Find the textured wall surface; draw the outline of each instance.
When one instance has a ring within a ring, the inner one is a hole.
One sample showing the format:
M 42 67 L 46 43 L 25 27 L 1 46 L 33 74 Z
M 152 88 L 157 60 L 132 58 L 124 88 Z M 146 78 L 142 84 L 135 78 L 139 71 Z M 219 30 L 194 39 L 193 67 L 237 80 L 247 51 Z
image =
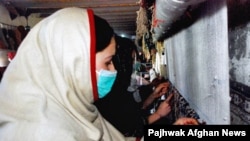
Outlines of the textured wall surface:
M 164 41 L 164 46 L 166 50 L 169 67 L 169 79 L 177 88 L 190 104 L 192 108 L 194 108 L 203 120 L 205 120 L 207 124 L 230 124 L 230 106 L 229 83 L 229 68 L 228 45 L 228 25 L 226 0 L 210 0 L 200 6 L 200 8 L 192 15 L 196 16 L 196 20 L 191 25 Z
M 242 0 L 229 0 L 228 3 L 229 11 L 228 9 L 229 21 L 229 46 L 230 68 L 230 94 L 232 98 L 231 105 L 230 104 L 231 112 L 231 124 L 250 124 L 250 1 Z
M 241 25 L 241 26 L 234 29 L 230 29 L 229 35 L 230 55 L 230 78 L 233 80 L 249 86 L 250 86 L 250 23 L 246 25 Z

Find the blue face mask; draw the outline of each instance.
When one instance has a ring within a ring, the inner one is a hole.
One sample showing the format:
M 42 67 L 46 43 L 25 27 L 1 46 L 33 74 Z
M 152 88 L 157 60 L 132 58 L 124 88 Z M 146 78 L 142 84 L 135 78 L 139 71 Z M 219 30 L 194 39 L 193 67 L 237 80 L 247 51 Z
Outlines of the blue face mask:
M 102 98 L 106 96 L 110 91 L 113 85 L 117 75 L 117 71 L 110 71 L 101 69 L 100 71 L 96 71 L 98 75 L 98 83 L 97 81 L 98 92 L 99 98 Z

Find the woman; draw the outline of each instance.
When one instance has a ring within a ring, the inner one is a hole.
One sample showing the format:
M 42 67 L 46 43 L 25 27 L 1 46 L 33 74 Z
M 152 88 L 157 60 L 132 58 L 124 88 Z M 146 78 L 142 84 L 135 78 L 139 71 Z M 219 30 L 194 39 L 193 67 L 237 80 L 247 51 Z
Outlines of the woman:
M 134 61 L 133 57 L 138 54 L 136 46 L 131 39 L 118 36 L 116 36 L 117 49 L 116 54 L 113 59 L 114 66 L 117 70 L 117 76 L 111 91 L 108 96 L 95 102 L 95 104 L 105 119 L 106 119 L 120 131 L 124 136 L 128 136 L 141 137 L 143 133 L 142 127 L 144 126 L 143 121 L 141 118 L 140 109 L 139 105 L 134 101 L 132 93 L 128 93 L 127 89 L 130 84 L 132 71 L 133 61 Z
M 53 14 L 36 25 L 29 33 L 23 41 L 18 50 L 17 54 L 8 67 L 3 77 L 0 87 L 0 141 L 90 141 L 97 141 L 101 140 L 106 141 L 110 141 L 137 140 L 134 138 L 126 138 L 101 116 L 97 109 L 93 104 L 94 101 L 105 96 L 110 90 L 116 77 L 116 71 L 112 62 L 112 57 L 116 51 L 115 47 L 116 45 L 112 29 L 107 22 L 95 16 L 91 10 L 76 8 L 65 8 Z
M 168 89 L 169 84 L 166 80 L 161 77 L 157 78 L 149 85 L 141 86 L 142 88 L 138 90 L 138 95 L 142 101 L 138 103 L 135 99 L 132 92 L 127 91 L 127 89 L 130 84 L 131 80 L 131 76 L 133 68 L 133 62 L 135 55 L 138 55 L 137 48 L 133 41 L 131 39 L 118 36 L 116 36 L 116 42 L 118 47 L 115 56 L 113 60 L 114 65 L 117 70 L 117 76 L 111 91 L 110 91 L 109 95 L 102 99 L 94 102 L 95 104 L 105 119 L 106 119 L 113 125 L 122 133 L 127 137 L 142 137 L 144 134 L 144 128 L 145 124 L 153 124 L 162 118 L 170 113 L 171 109 L 169 102 L 172 96 L 169 96 L 165 101 L 167 102 L 162 102 L 154 114 L 145 114 L 146 108 L 148 106 L 156 99 L 165 93 Z M 176 121 L 175 125 L 194 124 L 198 124 L 196 119 L 186 118 L 181 118 Z M 153 90 L 153 86 L 158 86 Z M 145 105 L 141 104 L 145 101 Z

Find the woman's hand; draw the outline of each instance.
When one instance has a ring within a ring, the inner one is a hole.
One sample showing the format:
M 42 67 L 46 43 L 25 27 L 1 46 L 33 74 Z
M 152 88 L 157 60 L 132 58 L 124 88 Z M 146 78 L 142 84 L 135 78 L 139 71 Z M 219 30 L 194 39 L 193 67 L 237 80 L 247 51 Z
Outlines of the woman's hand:
M 153 94 L 154 98 L 158 98 L 164 94 L 167 93 L 170 83 L 168 82 L 164 82 L 160 84 L 154 89 L 154 90 Z
M 167 99 L 160 103 L 160 104 L 157 110 L 156 109 L 156 114 L 157 114 L 161 117 L 163 117 L 169 114 L 171 110 L 171 106 L 170 106 L 169 102 L 173 96 L 175 94 L 171 93 L 167 98 Z
M 182 118 L 177 119 L 174 124 L 175 125 L 199 125 L 198 121 L 194 118 L 184 117 L 180 117 Z
M 149 116 L 148 121 L 149 124 L 151 124 L 155 122 L 161 118 L 167 115 L 171 112 L 171 107 L 169 103 L 169 102 L 173 96 L 173 93 L 171 94 L 167 97 L 167 99 L 162 102 L 161 103 L 156 111 L 156 112 Z
M 153 93 L 150 94 L 148 98 L 144 101 L 142 108 L 142 109 L 146 109 L 153 101 L 166 93 L 167 93 L 168 89 L 170 85 L 170 83 L 168 82 L 164 82 L 160 84 L 154 89 Z

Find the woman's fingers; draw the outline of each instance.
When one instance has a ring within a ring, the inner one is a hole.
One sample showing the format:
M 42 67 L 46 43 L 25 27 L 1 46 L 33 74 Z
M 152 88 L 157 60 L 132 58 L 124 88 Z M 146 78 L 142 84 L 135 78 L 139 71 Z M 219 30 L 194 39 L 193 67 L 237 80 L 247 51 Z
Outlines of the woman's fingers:
M 193 118 L 185 117 L 184 117 L 177 119 L 177 121 L 173 124 L 176 125 L 199 125 L 197 120 Z
M 166 99 L 166 100 L 164 101 L 168 103 L 172 98 L 174 94 L 172 92 Z

